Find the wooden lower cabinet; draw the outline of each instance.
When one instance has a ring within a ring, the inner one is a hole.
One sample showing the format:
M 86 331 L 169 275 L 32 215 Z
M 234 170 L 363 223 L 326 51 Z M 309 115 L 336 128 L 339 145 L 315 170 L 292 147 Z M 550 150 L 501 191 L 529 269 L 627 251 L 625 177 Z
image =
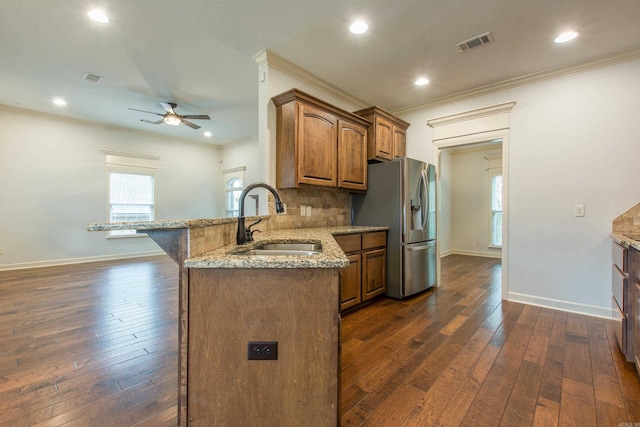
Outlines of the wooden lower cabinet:
M 189 269 L 189 326 L 187 352 L 188 391 L 187 425 L 199 426 L 339 426 L 338 396 L 340 316 L 336 304 L 339 288 L 339 269 Z M 248 360 L 248 342 L 277 342 L 277 360 Z
M 357 306 L 373 298 L 386 292 L 386 231 L 373 232 L 334 236 L 337 242 L 352 263 L 348 266 L 340 270 L 340 310 L 343 311 Z
M 629 296 L 632 302 L 631 307 L 631 311 L 628 315 L 628 321 L 633 323 L 633 337 L 627 338 L 632 340 L 633 356 L 638 373 L 640 374 L 640 251 L 632 247 L 629 250 L 629 259 L 630 263 L 629 268 Z
M 386 248 L 379 249 L 365 252 L 362 255 L 362 270 L 363 274 L 362 281 L 362 295 L 363 302 L 386 292 Z
M 362 300 L 362 294 L 361 290 L 362 276 L 361 271 L 362 267 L 361 258 L 361 254 L 346 255 L 350 262 L 349 266 L 340 270 L 340 306 L 341 310 L 344 310 L 360 304 Z

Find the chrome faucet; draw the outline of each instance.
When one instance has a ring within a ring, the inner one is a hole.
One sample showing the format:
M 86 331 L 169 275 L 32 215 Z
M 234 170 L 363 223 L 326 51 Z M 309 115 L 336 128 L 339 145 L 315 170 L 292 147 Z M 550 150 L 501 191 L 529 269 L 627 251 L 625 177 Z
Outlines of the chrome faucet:
M 244 202 L 247 194 L 252 190 L 259 187 L 267 189 L 273 194 L 275 201 L 276 213 L 284 213 L 284 206 L 276 190 L 270 185 L 263 183 L 255 183 L 247 186 L 242 192 L 239 199 L 239 211 L 237 235 L 237 244 L 244 244 L 253 241 L 253 235 L 257 230 L 252 231 L 251 227 L 259 223 L 261 219 L 247 227 L 245 227 L 244 207 Z

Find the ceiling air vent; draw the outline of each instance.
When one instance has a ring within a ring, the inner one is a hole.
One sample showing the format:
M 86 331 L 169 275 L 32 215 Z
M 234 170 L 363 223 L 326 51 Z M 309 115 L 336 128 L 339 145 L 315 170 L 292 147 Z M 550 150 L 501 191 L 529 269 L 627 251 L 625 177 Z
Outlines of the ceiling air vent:
M 476 36 L 472 38 L 456 44 L 455 45 L 458 49 L 459 52 L 465 52 L 471 49 L 479 47 L 493 42 L 494 40 L 492 34 L 489 32 Z
M 100 81 L 102 78 L 103 77 L 93 74 L 89 73 L 85 73 L 82 78 L 84 80 L 92 83 L 96 83 Z

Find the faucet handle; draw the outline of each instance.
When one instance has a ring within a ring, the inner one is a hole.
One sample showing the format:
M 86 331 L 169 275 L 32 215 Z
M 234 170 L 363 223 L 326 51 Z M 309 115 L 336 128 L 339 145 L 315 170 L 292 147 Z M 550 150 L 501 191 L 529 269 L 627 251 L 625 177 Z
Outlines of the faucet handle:
M 246 241 L 250 242 L 253 241 L 253 234 L 256 232 L 260 232 L 260 230 L 251 230 L 251 226 L 252 227 L 256 225 L 262 221 L 262 218 L 259 218 L 256 222 L 247 226 L 245 231 L 247 238 L 246 236 Z

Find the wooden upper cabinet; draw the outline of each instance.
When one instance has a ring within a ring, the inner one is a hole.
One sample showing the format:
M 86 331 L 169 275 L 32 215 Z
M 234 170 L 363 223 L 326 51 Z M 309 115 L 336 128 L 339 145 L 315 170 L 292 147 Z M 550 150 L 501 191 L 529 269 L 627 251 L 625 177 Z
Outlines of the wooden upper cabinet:
M 367 130 L 370 123 L 366 119 L 340 109 L 296 89 L 293 89 L 272 98 L 277 110 L 276 163 L 276 187 L 281 188 L 294 188 L 310 186 L 336 187 L 362 191 L 366 190 L 367 164 Z
M 337 185 L 337 158 L 336 154 L 337 146 L 338 119 L 333 115 L 309 105 L 299 104 L 298 112 L 299 133 L 297 163 L 299 184 L 305 184 L 334 187 Z
M 338 159 L 340 160 L 338 164 L 338 186 L 344 188 L 360 190 L 367 190 L 367 131 L 365 126 L 340 120 L 338 121 Z
M 398 127 L 394 127 L 393 142 L 395 157 L 406 157 L 406 129 Z
M 410 124 L 378 107 L 374 106 L 354 113 L 370 121 L 373 124 L 369 127 L 367 155 L 368 160 L 385 161 L 392 160 L 397 157 L 402 157 L 406 156 L 406 131 Z

